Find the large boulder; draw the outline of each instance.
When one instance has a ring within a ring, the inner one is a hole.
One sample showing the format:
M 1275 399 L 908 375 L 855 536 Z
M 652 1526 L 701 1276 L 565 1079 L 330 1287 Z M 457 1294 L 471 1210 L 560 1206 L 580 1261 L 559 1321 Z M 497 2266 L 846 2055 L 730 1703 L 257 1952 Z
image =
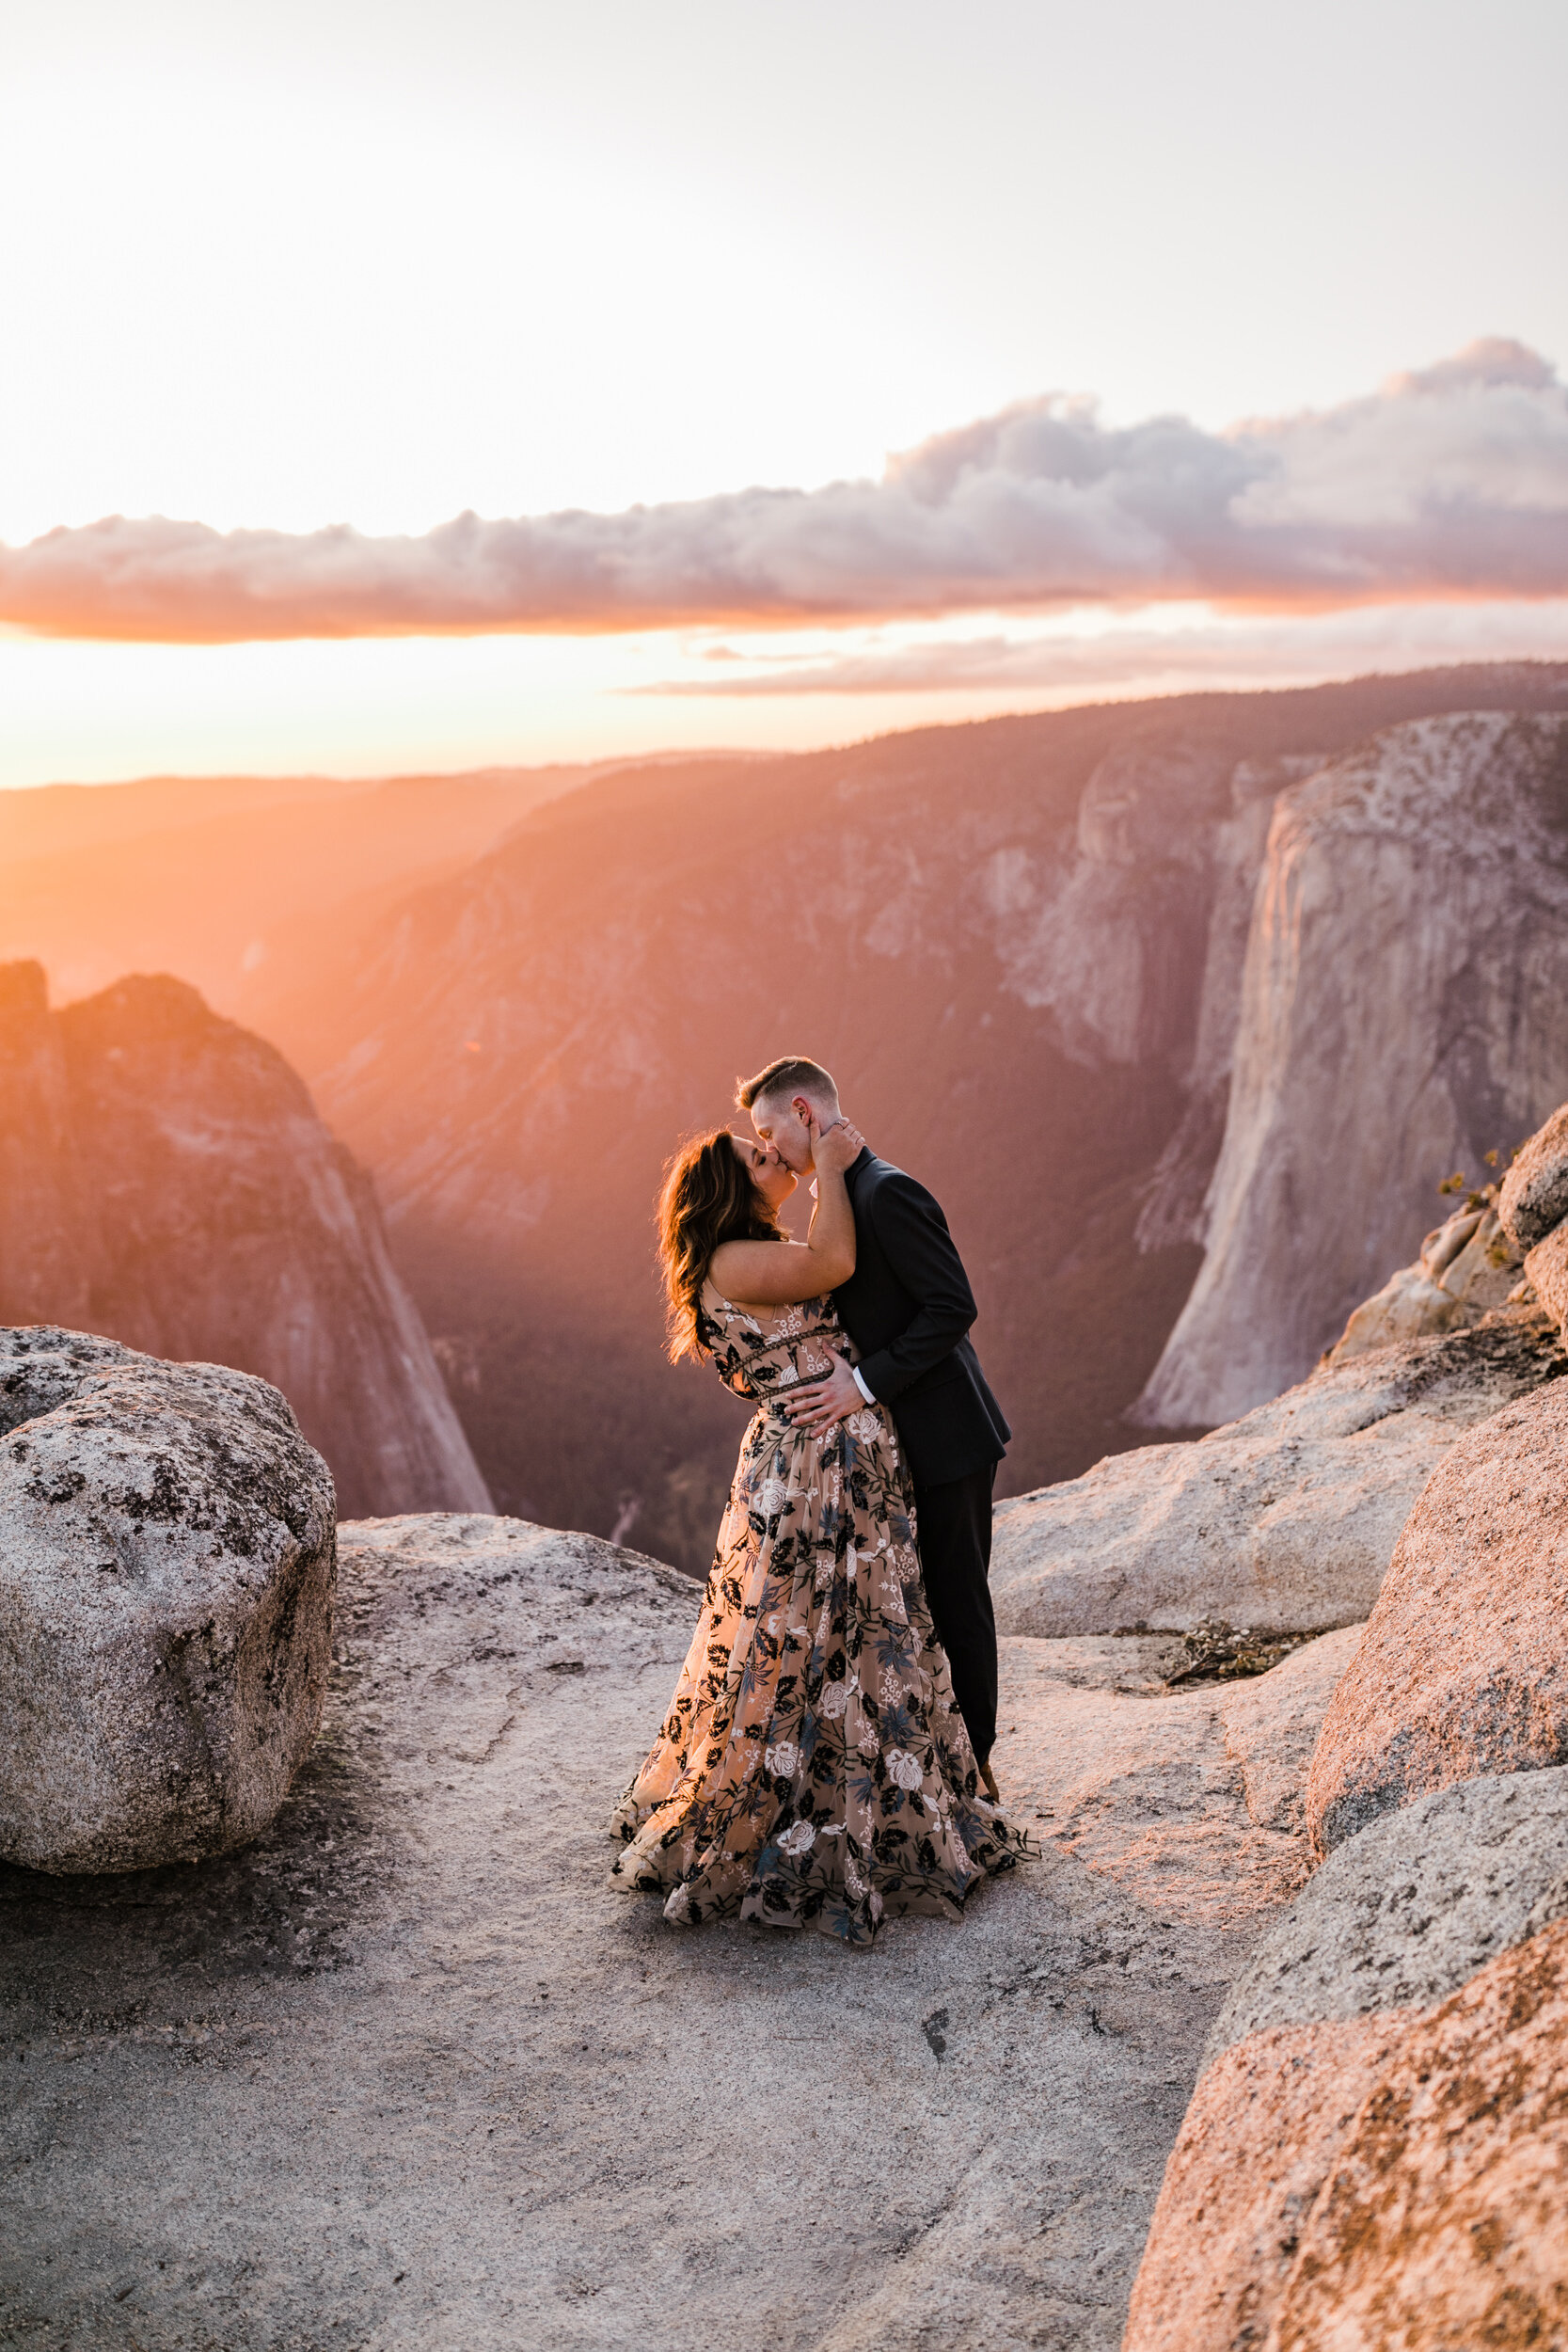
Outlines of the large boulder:
M 1568 1220 L 1562 1221 L 1528 1251 L 1524 1267 L 1538 1299 L 1560 1329 L 1568 1329 Z
M 1232 2352 L 1263 2344 L 1269 2320 L 1290 2276 L 1301 2232 L 1359 2108 L 1402 2044 L 1412 2019 L 1404 2010 L 1326 2027 L 1275 2027 L 1225 2052 L 1201 2078 L 1170 2158 L 1131 2301 L 1123 2352 Z
M 1329 1856 L 1268 1935 L 1227 1997 L 1210 2038 L 1211 2057 L 1264 2030 L 1361 2017 L 1386 2009 L 1423 2009 L 1447 1996 L 1502 1950 L 1526 1938 L 1541 1903 L 1568 1871 L 1568 1767 L 1468 1780 L 1433 1792 L 1399 1813 L 1386 1816 Z
M 1564 2249 L 1564 2183 L 1568 2176 L 1568 1921 L 1497 1957 L 1407 2034 L 1356 2116 L 1307 2217 L 1268 2341 L 1274 2352 L 1382 2352 L 1392 2344 L 1421 2352 L 1483 2345 L 1503 2352 L 1568 2344 L 1568 2262 Z
M 1209 2040 L 1209 2060 L 1170 2157 L 1132 2303 L 1126 2352 L 1232 2352 L 1237 2344 L 1276 2344 L 1269 2327 L 1302 2287 L 1306 2248 L 1323 2243 L 1323 2200 L 1366 2154 L 1366 2115 L 1427 2095 L 1420 2076 L 1434 2064 L 1424 2023 L 1568 1910 L 1568 1768 L 1461 1783 L 1379 1821 L 1333 1853 L 1270 1932 L 1227 1998 Z M 1390 2193 L 1420 2201 L 1426 2158 L 1406 2143 Z M 1452 2171 L 1468 2182 L 1459 2197 L 1472 2221 L 1497 2197 L 1477 2187 L 1469 2151 L 1460 2148 Z M 1378 2335 L 1348 2337 L 1354 2344 L 1494 2342 L 1487 2334 Z M 1539 2103 L 1513 2084 L 1512 2137 L 1538 2119 Z M 1449 2080 L 1431 2094 L 1445 2112 L 1465 2094 Z M 1509 2187 L 1498 2217 L 1512 2241 Z M 1308 2333 L 1303 2344 L 1340 2340 Z M 1442 2070 L 1459 2061 L 1439 2052 Z
M 1506 1233 L 1520 1255 L 1529 1250 L 1568 1216 L 1568 1104 L 1563 1105 L 1523 1145 L 1509 1168 L 1499 1191 L 1498 1213 Z
M 333 1481 L 277 1391 L 260 1379 L 209 1364 L 170 1364 L 83 1333 L 39 1327 L 0 1331 L 0 1858 L 51 1872 L 119 1872 L 219 1853 L 251 1839 L 273 1820 L 320 1723 L 330 1657 L 336 1549 Z
M 1470 1431 L 1455 1445 L 1410 1515 L 1359 1649 L 1335 1693 L 1314 1759 L 1307 1797 L 1309 1833 L 1319 1854 L 1430 1789 L 1480 1775 L 1568 1763 L 1568 1383 L 1557 1382 Z
M 1501 1187 L 1497 1206 L 1504 1234 L 1523 1256 L 1526 1275 L 1539 1302 L 1561 1328 L 1568 1331 L 1568 1104 L 1563 1104 L 1520 1150 Z
M 1083 1476 L 999 1505 L 991 1575 L 1000 1629 L 1052 1638 L 1108 1631 L 1134 1624 L 1186 1629 L 1210 1617 L 1256 1629 L 1321 1630 L 1366 1618 L 1376 1598 L 1402 1527 L 1436 1466 L 1464 1433 L 1565 1368 L 1560 1340 L 1548 1316 L 1525 1306 L 1492 1311 L 1476 1327 L 1392 1346 L 1321 1370 L 1284 1395 L 1196 1442 L 1151 1446 L 1106 1458 Z

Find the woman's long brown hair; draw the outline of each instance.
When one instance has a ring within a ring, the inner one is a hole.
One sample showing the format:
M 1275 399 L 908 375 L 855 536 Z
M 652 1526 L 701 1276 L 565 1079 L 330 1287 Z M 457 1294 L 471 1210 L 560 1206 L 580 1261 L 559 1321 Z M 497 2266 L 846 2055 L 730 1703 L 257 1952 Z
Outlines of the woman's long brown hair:
M 670 1163 L 658 1205 L 658 1255 L 668 1298 L 669 1353 L 672 1362 L 703 1350 L 697 1328 L 700 1295 L 713 1254 L 724 1242 L 737 1239 L 784 1240 L 773 1214 L 762 1202 L 726 1129 L 690 1139 Z

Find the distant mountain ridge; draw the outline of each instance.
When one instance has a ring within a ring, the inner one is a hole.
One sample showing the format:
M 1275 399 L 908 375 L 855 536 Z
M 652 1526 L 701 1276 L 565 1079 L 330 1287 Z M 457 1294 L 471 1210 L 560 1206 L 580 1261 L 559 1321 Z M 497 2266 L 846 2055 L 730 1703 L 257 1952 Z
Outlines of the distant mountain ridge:
M 314 926 L 352 899 L 373 909 L 379 893 L 398 894 L 440 870 L 455 870 L 493 845 L 537 803 L 597 771 L 592 769 L 549 768 L 356 781 L 322 777 L 151 778 L 125 786 L 54 787 L 0 793 L 0 960 L 30 958 L 44 963 L 58 999 L 89 993 L 132 970 L 173 970 L 194 982 L 219 1009 L 232 1012 L 245 975 L 271 958 L 286 961 Z

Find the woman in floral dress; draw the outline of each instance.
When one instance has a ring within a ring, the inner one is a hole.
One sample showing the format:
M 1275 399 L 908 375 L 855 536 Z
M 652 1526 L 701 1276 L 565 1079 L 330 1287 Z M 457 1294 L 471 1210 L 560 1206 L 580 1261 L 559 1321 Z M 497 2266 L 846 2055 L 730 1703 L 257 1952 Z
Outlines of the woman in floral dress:
M 624 1843 L 610 1876 L 619 1886 L 662 1894 L 666 1918 L 685 1925 L 721 1915 L 814 1926 L 853 1944 L 869 1944 L 887 1914 L 914 1911 L 956 1916 L 982 1879 L 1013 1867 L 1026 1842 L 986 1799 L 922 1586 L 910 1484 L 891 1415 L 877 1404 L 816 1436 L 790 1422 L 775 1403 L 790 1386 L 831 1370 L 832 1353 L 852 1354 L 829 1295 L 855 1268 L 854 1220 L 844 1179 L 863 1140 L 844 1121 L 812 1137 L 818 1196 L 805 1244 L 785 1240 L 776 1212 L 798 1180 L 772 1150 L 722 1130 L 688 1145 L 673 1166 L 660 1203 L 661 1257 L 671 1301 L 672 1355 L 705 1354 L 725 1384 L 758 1406 L 745 1435 L 695 1633 L 657 1739 L 617 1809 L 611 1830 Z

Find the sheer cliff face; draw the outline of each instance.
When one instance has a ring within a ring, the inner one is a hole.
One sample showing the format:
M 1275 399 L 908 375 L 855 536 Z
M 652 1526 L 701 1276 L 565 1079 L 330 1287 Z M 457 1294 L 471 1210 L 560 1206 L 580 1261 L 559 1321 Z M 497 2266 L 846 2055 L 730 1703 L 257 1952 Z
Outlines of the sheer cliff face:
M 54 1323 L 101 1333 L 166 1359 L 213 1360 L 261 1375 L 286 1393 L 307 1435 L 331 1464 L 345 1514 L 489 1507 L 487 1492 L 451 1406 L 419 1316 L 390 1263 L 370 1180 L 321 1122 L 301 1082 L 270 1044 L 210 1012 L 193 989 L 172 978 L 131 978 L 57 1013 L 48 1010 L 42 970 L 24 962 L 0 968 L 0 1320 Z
M 1436 1177 L 1460 1168 L 1478 1182 L 1488 1152 L 1507 1155 L 1568 1091 L 1568 720 L 1482 714 L 1429 720 L 1395 729 L 1283 794 L 1275 806 L 1247 940 L 1224 1143 L 1211 1187 L 1203 1266 L 1138 1408 L 1153 1424 L 1232 1420 L 1304 1375 L 1354 1306 L 1406 1258 L 1434 1212 Z
M 1277 803 L 1380 725 L 1483 683 L 1401 679 L 1297 695 L 1208 698 L 935 730 L 800 758 L 664 767 L 606 780 L 531 817 L 497 850 L 296 978 L 292 993 L 259 992 L 249 1013 L 305 1069 L 334 1124 L 376 1171 L 404 1264 L 438 1343 L 471 1437 L 503 1508 L 622 1535 L 693 1563 L 710 1543 L 736 1430 L 712 1377 L 662 1364 L 650 1212 L 662 1161 L 682 1133 L 726 1120 L 734 1076 L 787 1049 L 822 1057 L 878 1148 L 930 1183 L 947 1207 L 981 1303 L 976 1339 L 1017 1431 L 1003 1492 L 1070 1474 L 1143 1437 L 1123 1417 L 1152 1371 L 1200 1264 L 1206 1198 L 1227 1120 L 1255 889 Z M 1354 1305 L 1418 1242 L 1442 1154 L 1407 1169 L 1417 1225 L 1349 1294 Z M 1164 1427 L 1208 1425 L 1227 1407 L 1180 1396 Z M 1319 1309 L 1332 1337 L 1346 1312 L 1335 1287 Z M 1565 681 L 1549 673 L 1507 691 L 1556 692 Z

